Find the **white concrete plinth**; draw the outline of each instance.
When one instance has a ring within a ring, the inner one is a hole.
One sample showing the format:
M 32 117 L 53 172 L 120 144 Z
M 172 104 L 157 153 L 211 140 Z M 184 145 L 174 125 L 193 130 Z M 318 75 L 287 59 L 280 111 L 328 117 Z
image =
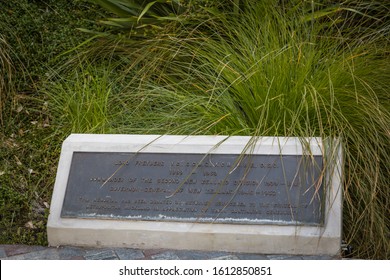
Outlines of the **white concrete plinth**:
M 320 226 L 294 225 L 236 224 L 220 224 L 204 223 L 107 219 L 65 218 L 61 217 L 61 211 L 64 200 L 73 152 L 134 152 L 159 153 L 241 153 L 252 137 L 200 136 L 168 136 L 146 135 L 84 135 L 72 134 L 63 143 L 51 205 L 47 228 L 49 245 L 54 246 L 64 245 L 108 247 L 122 247 L 148 249 L 159 248 L 197 250 L 241 252 L 271 254 L 337 255 L 340 251 L 342 210 L 341 197 L 341 176 L 342 172 L 341 149 L 337 146 L 327 149 L 321 139 L 316 138 L 306 139 L 306 146 L 302 149 L 302 139 L 294 138 L 258 137 L 255 147 L 247 151 L 254 154 L 277 155 L 300 155 L 306 153 L 309 147 L 310 154 L 326 156 L 324 151 L 331 152 L 337 155 L 332 157 L 332 164 L 326 163 L 326 200 L 324 224 Z

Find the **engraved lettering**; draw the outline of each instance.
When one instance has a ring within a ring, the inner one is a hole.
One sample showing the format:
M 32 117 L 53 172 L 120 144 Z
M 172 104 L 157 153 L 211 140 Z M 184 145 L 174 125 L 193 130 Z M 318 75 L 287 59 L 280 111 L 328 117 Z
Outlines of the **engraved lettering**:
M 283 216 L 289 216 L 298 214 L 296 212 L 296 211 L 280 210 L 274 209 L 276 210 L 267 210 L 266 213 L 267 215 L 271 215 L 274 216 L 272 215 Z
M 208 202 L 204 202 L 198 201 L 194 200 L 196 201 L 189 201 L 185 202 L 185 205 L 194 205 L 207 206 L 208 204 Z
M 156 188 L 150 187 L 144 189 L 144 192 L 153 193 L 167 193 L 167 194 L 171 193 L 171 190 L 169 189 L 157 187 Z
M 153 161 L 145 160 L 143 161 L 136 161 L 135 165 L 137 166 L 141 166 L 148 167 L 146 166 L 153 167 L 151 166 L 156 167 L 160 167 L 164 166 L 165 162 L 163 161 Z
M 187 180 L 183 183 L 188 184 L 192 185 L 190 184 L 196 184 L 197 182 L 197 180 L 195 179 L 189 179 Z
M 116 161 L 114 164 L 114 165 L 118 165 L 122 166 L 127 165 L 125 166 L 129 165 L 129 161 L 128 160 L 126 161 L 118 160 L 120 161 Z
M 172 200 L 152 200 L 148 203 L 152 204 L 156 204 L 171 205 L 173 203 Z
M 284 204 L 278 203 L 277 203 L 273 205 L 275 209 L 276 208 L 298 208 L 296 207 L 298 206 L 292 205 L 289 203 Z
M 201 189 L 193 188 L 189 188 L 188 191 L 188 193 L 197 194 L 201 193 Z
M 111 198 L 97 198 L 92 201 L 95 203 L 103 203 L 107 204 L 112 203 L 117 203 L 119 202 Z
M 94 182 L 104 183 L 108 182 L 113 183 L 120 183 L 124 182 L 124 178 L 112 177 L 104 178 L 106 177 L 91 177 L 89 180 L 89 181 Z
M 147 184 L 151 184 L 152 182 L 152 178 L 142 178 L 142 182 Z
M 158 184 L 179 184 L 180 182 L 180 180 L 176 178 L 158 178 L 157 181 Z
M 246 186 L 255 186 L 259 185 L 259 181 L 255 180 L 235 180 L 234 183 L 235 186 L 241 185 Z
M 310 166 L 302 166 L 302 157 L 286 155 L 253 155 L 240 159 L 240 165 L 236 164 L 240 155 L 220 154 L 197 154 L 141 153 L 91 153 L 94 157 L 88 158 L 88 153 L 82 153 L 82 159 L 77 159 L 78 153 L 74 153 L 71 167 L 77 175 L 70 176 L 61 216 L 66 217 L 75 217 L 117 219 L 185 221 L 243 223 L 277 223 L 282 222 L 317 224 L 321 217 L 322 186 L 318 191 L 310 187 L 318 183 L 321 172 Z M 322 166 L 322 158 L 316 158 L 316 166 Z M 77 165 L 77 161 L 82 162 L 82 166 Z M 78 171 L 83 167 L 83 173 Z
M 265 181 L 265 186 L 270 187 L 277 187 L 279 185 L 278 182 L 274 181 L 267 181 L 266 183 Z
M 201 184 L 204 185 L 228 185 L 229 183 L 229 181 L 227 180 L 220 180 L 204 179 L 206 180 L 201 180 Z
M 179 169 L 171 169 L 169 173 L 170 174 L 168 175 L 179 176 L 183 175 L 183 171 Z
M 217 176 L 217 172 L 213 171 L 205 171 L 204 173 L 203 171 L 203 176 Z
M 111 192 L 130 192 L 132 193 L 139 192 L 139 189 L 136 187 L 117 187 L 111 186 L 109 190 Z
M 79 200 L 83 203 L 88 203 L 91 201 L 87 198 L 83 197 L 79 197 Z
M 260 191 L 255 193 L 258 195 L 267 196 L 276 196 L 277 192 L 276 194 L 276 191 Z

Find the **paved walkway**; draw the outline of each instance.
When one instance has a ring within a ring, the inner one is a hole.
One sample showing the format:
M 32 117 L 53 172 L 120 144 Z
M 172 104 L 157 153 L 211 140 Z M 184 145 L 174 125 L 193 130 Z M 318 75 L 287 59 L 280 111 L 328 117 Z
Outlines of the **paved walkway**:
M 94 248 L 72 247 L 68 246 L 62 247 L 48 247 L 38 246 L 16 245 L 0 245 L 0 259 L 5 260 L 319 260 L 342 259 L 338 256 L 332 256 L 326 255 L 322 256 L 282 255 L 245 254 L 241 253 L 212 252 L 196 251 L 174 250 L 158 249 L 148 250 L 121 248 Z

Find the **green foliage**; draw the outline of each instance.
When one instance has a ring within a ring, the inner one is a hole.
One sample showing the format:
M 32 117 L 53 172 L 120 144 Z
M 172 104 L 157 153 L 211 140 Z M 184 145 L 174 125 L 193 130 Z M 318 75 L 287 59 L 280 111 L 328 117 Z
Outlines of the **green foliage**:
M 37 84 L 44 77 L 49 65 L 54 65 L 55 58 L 60 54 L 65 51 L 80 43 L 88 37 L 81 32 L 76 32 L 76 28 L 81 25 L 93 28 L 96 24 L 89 20 L 108 15 L 91 5 L 87 5 L 82 1 L 49 0 L 43 1 L 11 0 L 11 1 L 1 1 L 0 18 L 0 29 L 2 34 L 12 49 L 11 57 L 13 61 L 16 72 L 14 82 L 19 92 L 36 92 Z
M 181 16 L 186 9 L 182 1 L 158 0 L 160 1 L 127 0 L 88 0 L 91 2 L 97 4 L 118 16 L 119 17 L 112 17 L 99 22 L 105 25 L 109 26 L 114 34 L 118 33 L 128 32 L 132 33 L 132 36 L 144 36 L 149 33 L 156 33 L 162 24 L 173 21 L 181 21 L 183 17 Z M 106 34 L 97 33 L 103 35 L 108 35 L 111 33 L 104 33 Z M 142 32 L 138 31 L 142 28 Z
M 127 103 L 127 111 L 115 122 L 117 126 L 115 131 L 125 133 L 194 134 L 227 134 L 232 135 L 320 137 L 326 139 L 337 137 L 342 139 L 345 159 L 344 186 L 344 239 L 355 247 L 356 256 L 362 258 L 388 258 L 389 238 L 389 213 L 384 209 L 390 209 L 389 154 L 389 132 L 390 114 L 388 45 L 384 35 L 388 32 L 388 28 L 380 29 L 373 33 L 370 26 L 382 23 L 367 22 L 374 18 L 356 6 L 331 9 L 320 9 L 297 1 L 283 6 L 273 5 L 266 1 L 241 1 L 239 17 L 210 17 L 206 32 L 201 27 L 201 21 L 192 28 L 178 29 L 176 33 L 160 34 L 139 45 L 140 51 L 134 51 L 134 44 L 130 43 L 126 52 L 127 41 L 123 41 L 123 45 L 117 44 L 121 63 L 129 62 L 127 76 L 132 75 L 131 84 L 119 93 Z M 357 19 L 363 20 L 361 33 L 356 33 Z M 345 18 L 351 13 L 360 15 L 353 19 Z M 372 34 L 363 39 L 363 34 Z
M 0 125 L 4 127 L 5 115 L 9 115 L 10 102 L 12 104 L 13 94 L 14 94 L 13 81 L 14 70 L 12 61 L 10 55 L 11 50 L 8 44 L 5 40 L 0 33 Z
M 220 1 L 198 0 L 189 0 L 185 1 L 179 0 L 160 0 L 156 1 L 134 0 L 88 0 L 91 2 L 99 5 L 116 15 L 116 17 L 111 17 L 100 21 L 100 23 L 111 28 L 103 32 L 95 32 L 90 30 L 82 29 L 84 31 L 91 32 L 103 36 L 125 38 L 131 41 L 143 39 L 159 34 L 165 28 L 172 25 L 173 31 L 176 25 L 182 28 L 199 24 L 202 20 L 207 21 L 213 15 L 222 15 L 222 11 L 231 10 L 235 6 L 237 1 Z
M 89 65 L 80 64 L 79 67 L 67 76 L 53 77 L 51 81 L 46 83 L 42 90 L 47 98 L 53 120 L 53 124 L 57 128 L 57 132 L 65 137 L 71 133 L 108 133 L 109 124 L 117 113 L 119 113 L 112 91 L 119 86 L 114 84 L 115 82 L 113 69 L 109 66 L 105 65 L 100 67 Z
M 99 22 L 112 28 L 111 32 L 127 33 L 135 36 L 139 33 L 139 29 L 154 28 L 155 33 L 160 31 L 164 26 L 172 22 L 177 22 L 182 27 L 186 25 L 190 25 L 194 26 L 210 19 L 210 16 L 217 17 L 231 16 L 238 17 L 246 12 L 245 10 L 256 2 L 252 0 L 224 0 L 220 1 L 198 0 L 173 1 L 169 0 L 148 1 L 142 0 L 88 0 L 89 2 L 97 4 L 117 16 L 108 18 Z M 297 9 L 303 9 L 305 13 L 301 15 L 301 20 L 307 22 L 316 21 L 316 25 L 321 24 L 325 27 L 331 25 L 338 24 L 340 29 L 347 27 L 357 27 L 355 31 L 362 32 L 366 36 L 368 35 L 367 28 L 374 32 L 381 30 L 382 34 L 384 29 L 388 29 L 389 5 L 383 0 L 373 2 L 361 0 L 331 1 L 329 0 L 320 2 L 297 0 L 291 1 L 279 0 L 267 4 L 288 13 L 295 13 Z M 109 30 L 105 35 L 111 34 Z
M 171 16 L 184 11 L 183 8 L 185 5 L 183 1 L 173 0 L 160 0 L 154 1 L 146 0 L 120 0 L 122 1 L 114 0 L 89 0 L 92 2 L 98 4 L 108 10 L 124 18 L 136 17 L 136 21 L 138 21 L 145 15 L 150 18 L 157 18 L 163 16 Z
M 8 123 L 6 133 L 0 133 L 0 230 L 0 243 L 5 244 L 11 243 L 34 244 L 47 245 L 45 229 L 53 182 L 56 168 L 59 147 L 60 140 L 56 138 L 56 142 L 50 142 L 55 138 L 46 139 L 52 132 L 46 113 L 47 108 L 38 101 L 26 100 L 21 100 L 18 105 L 17 113 Z M 16 129 L 10 130 L 11 126 Z
M 64 63 L 72 54 L 58 56 L 89 37 L 81 32 L 77 32 L 76 28 L 82 25 L 91 28 L 95 26 L 95 18 L 108 15 L 96 6 L 81 1 L 51 0 L 40 1 L 12 0 L 10 1 L 1 1 L 0 8 L 0 233 L 0 243 L 47 244 L 46 235 L 47 206 L 50 202 L 61 141 L 56 134 L 47 114 L 47 104 L 45 97 L 41 96 L 38 90 L 44 80 L 51 66 Z

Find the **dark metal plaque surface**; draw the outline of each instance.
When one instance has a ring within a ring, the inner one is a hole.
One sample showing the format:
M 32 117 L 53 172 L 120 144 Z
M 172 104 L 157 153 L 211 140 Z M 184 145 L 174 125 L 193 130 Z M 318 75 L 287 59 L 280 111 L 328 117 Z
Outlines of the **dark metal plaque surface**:
M 201 222 L 260 224 L 294 224 L 317 225 L 322 224 L 323 216 L 323 205 L 322 156 L 282 155 L 246 155 L 222 154 L 144 153 L 95 152 L 74 152 L 71 165 L 61 216 L 65 218 L 85 218 Z

